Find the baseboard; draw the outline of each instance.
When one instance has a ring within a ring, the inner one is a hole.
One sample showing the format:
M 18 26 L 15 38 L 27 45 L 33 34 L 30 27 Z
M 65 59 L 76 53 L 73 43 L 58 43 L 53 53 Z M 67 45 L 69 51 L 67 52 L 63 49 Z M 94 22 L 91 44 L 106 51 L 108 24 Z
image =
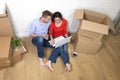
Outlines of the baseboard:
M 16 36 L 19 37 L 29 37 L 29 33 L 28 32 L 24 32 L 22 33 L 16 33 Z

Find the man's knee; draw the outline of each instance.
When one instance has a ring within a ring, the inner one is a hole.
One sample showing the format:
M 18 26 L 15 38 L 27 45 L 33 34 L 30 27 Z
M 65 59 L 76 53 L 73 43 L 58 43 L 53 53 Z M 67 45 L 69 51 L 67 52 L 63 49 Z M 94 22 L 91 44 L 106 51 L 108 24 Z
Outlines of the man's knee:
M 38 37 L 37 40 L 38 43 L 42 43 L 43 45 L 43 39 L 44 41 L 43 37 Z
M 32 43 L 35 44 L 43 44 L 43 39 L 44 41 L 43 37 L 35 37 L 32 39 Z

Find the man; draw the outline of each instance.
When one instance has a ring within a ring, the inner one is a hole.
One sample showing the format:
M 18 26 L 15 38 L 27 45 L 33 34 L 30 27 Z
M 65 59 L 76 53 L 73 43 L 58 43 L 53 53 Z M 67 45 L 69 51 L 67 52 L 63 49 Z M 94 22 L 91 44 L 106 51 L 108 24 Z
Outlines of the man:
M 30 35 L 32 38 L 32 43 L 36 46 L 38 54 L 39 60 L 41 65 L 45 65 L 44 60 L 43 61 L 44 55 L 43 46 L 46 45 L 46 47 L 48 43 L 47 39 L 48 41 L 48 36 L 47 32 L 48 34 L 48 29 L 51 23 L 51 19 L 52 13 L 50 11 L 46 10 L 42 12 L 42 16 L 40 18 L 33 20 L 33 21 L 30 26 Z

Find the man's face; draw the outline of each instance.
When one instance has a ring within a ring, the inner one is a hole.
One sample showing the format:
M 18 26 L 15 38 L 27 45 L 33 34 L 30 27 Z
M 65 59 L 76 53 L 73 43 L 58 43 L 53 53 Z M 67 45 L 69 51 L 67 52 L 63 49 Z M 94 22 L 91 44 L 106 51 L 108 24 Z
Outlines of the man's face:
M 51 20 L 51 16 L 45 16 L 47 17 L 43 17 L 45 18 L 43 19 L 45 23 L 49 22 Z

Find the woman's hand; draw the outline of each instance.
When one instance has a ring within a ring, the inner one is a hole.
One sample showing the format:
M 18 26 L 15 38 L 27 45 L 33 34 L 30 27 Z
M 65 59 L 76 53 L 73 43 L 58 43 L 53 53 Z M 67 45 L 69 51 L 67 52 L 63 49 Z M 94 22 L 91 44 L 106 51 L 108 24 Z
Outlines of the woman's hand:
M 55 42 L 54 39 L 51 39 L 50 41 L 50 45 L 54 45 Z
M 65 34 L 65 38 L 69 37 L 68 36 L 68 34 Z

